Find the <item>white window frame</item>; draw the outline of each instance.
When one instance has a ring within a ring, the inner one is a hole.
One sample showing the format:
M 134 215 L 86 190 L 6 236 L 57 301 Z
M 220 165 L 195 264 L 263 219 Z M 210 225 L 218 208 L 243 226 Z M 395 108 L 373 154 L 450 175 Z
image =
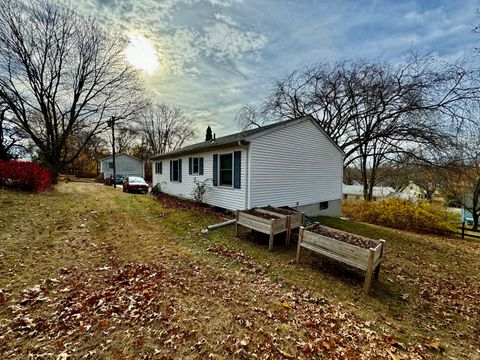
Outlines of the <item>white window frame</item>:
M 155 174 L 162 174 L 163 171 L 161 172 L 160 173 L 161 161 L 157 161 L 156 163 L 155 161 Z
M 218 183 L 219 187 L 230 189 L 233 189 L 234 187 L 234 180 L 235 182 L 234 175 L 234 156 L 233 152 L 228 152 L 226 153 L 218 154 Z M 230 185 L 222 184 L 221 181 L 221 157 L 225 155 L 230 155 L 232 159 L 232 166 L 231 170 L 232 174 L 232 184 Z
M 179 183 L 180 175 L 179 159 L 175 159 L 177 160 L 172 160 L 172 174 L 171 179 L 172 177 L 172 182 L 176 182 Z M 175 173 L 174 169 L 175 165 L 175 161 L 177 164 L 177 180 L 174 179 L 174 175 Z
M 192 160 L 192 175 L 200 175 L 200 157 L 193 157 Z M 195 160 L 197 160 L 197 170 L 195 173 Z

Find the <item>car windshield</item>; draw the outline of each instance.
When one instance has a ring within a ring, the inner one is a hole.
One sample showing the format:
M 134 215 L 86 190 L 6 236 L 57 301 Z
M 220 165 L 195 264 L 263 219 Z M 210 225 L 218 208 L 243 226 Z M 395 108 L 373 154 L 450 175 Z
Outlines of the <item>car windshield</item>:
M 129 183 L 139 183 L 144 184 L 146 183 L 145 180 L 139 177 L 129 177 L 128 179 Z

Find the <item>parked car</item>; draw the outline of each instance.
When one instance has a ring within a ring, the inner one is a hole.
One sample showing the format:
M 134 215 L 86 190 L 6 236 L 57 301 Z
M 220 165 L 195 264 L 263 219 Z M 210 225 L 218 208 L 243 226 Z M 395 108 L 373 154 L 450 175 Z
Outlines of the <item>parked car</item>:
M 126 192 L 138 192 L 147 193 L 149 189 L 149 186 L 143 178 L 137 177 L 127 177 L 123 182 L 123 191 Z
M 122 184 L 124 180 L 124 176 L 121 174 L 116 174 L 116 184 Z

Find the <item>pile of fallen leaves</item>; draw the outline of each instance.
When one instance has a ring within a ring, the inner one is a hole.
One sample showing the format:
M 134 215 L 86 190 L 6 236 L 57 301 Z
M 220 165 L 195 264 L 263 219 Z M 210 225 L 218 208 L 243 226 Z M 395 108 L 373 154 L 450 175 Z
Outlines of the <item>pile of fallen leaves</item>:
M 375 332 L 372 323 L 359 321 L 352 313 L 343 309 L 341 304 L 334 305 L 308 292 L 274 283 L 262 273 L 243 275 L 243 268 L 235 273 L 215 270 L 209 265 L 196 260 L 170 268 L 159 265 L 133 264 L 104 266 L 86 271 L 75 269 L 63 269 L 58 279 L 51 279 L 24 291 L 19 298 L 10 298 L 7 294 L 4 306 L 0 332 L 0 353 L 9 358 L 72 356 L 76 357 L 113 356 L 125 358 L 130 350 L 138 357 L 149 358 L 199 357 L 204 358 L 228 357 L 247 358 L 339 358 L 360 359 L 383 358 L 403 359 L 424 358 L 422 346 L 409 348 Z M 240 252 L 232 252 L 225 248 L 218 248 L 211 251 L 239 260 L 248 269 L 253 261 Z
M 306 230 L 331 238 L 347 243 L 366 249 L 370 248 L 374 248 L 378 245 L 374 241 L 361 237 L 352 234 L 336 231 L 329 230 L 317 223 L 305 229 Z
M 280 218 L 280 216 L 272 214 L 268 214 L 260 212 L 255 209 L 250 209 L 243 212 L 258 217 L 269 220 L 272 219 Z

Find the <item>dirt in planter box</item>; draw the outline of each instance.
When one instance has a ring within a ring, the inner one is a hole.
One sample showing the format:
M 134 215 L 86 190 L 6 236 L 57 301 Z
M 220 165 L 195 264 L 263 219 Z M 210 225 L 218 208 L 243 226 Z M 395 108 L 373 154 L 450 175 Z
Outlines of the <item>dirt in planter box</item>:
M 322 226 L 318 224 L 315 224 L 305 229 L 306 230 L 328 237 L 344 242 L 363 248 L 367 249 L 376 247 L 377 243 L 373 241 L 350 234 L 348 234 L 331 231 Z
M 279 216 L 259 212 L 254 209 L 250 209 L 243 212 L 245 212 L 245 213 L 262 218 L 271 220 L 272 219 L 277 219 L 281 217 Z
M 261 209 L 285 215 L 293 215 L 298 213 L 295 211 L 280 208 L 276 208 L 271 206 L 265 206 L 267 207 L 262 207 Z

